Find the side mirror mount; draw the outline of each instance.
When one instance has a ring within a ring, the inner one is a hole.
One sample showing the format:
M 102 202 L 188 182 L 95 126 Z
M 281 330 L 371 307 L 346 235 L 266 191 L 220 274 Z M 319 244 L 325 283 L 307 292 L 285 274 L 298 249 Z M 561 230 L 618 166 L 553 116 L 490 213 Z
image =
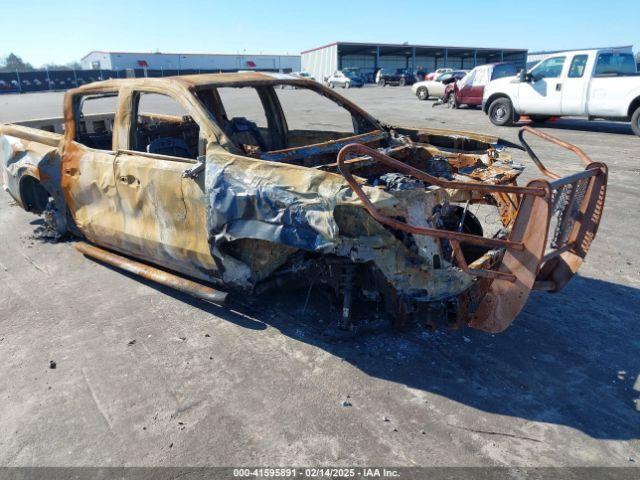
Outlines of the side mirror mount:
M 520 73 L 520 81 L 524 83 L 531 83 L 536 81 L 536 80 L 535 76 L 531 73 L 527 72 L 523 69 Z

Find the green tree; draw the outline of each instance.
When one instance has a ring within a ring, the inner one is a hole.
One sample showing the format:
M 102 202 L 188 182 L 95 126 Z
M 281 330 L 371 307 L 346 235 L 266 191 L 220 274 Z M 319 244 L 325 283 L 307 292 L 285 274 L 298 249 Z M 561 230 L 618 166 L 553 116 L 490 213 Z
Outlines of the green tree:
M 11 53 L 0 61 L 0 71 L 17 71 L 33 70 L 33 66 L 29 63 L 25 62 L 19 57 L 13 53 Z
M 70 62 L 63 65 L 55 63 L 49 63 L 44 65 L 39 69 L 44 70 L 80 70 L 83 68 L 79 62 Z

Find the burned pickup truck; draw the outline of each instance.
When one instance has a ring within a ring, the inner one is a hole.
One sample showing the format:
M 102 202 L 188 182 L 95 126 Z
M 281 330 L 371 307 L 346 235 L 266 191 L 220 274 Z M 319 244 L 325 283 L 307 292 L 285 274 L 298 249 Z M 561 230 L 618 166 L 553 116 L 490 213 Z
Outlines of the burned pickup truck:
M 337 302 L 340 329 L 356 329 L 352 306 L 376 302 L 399 327 L 414 321 L 428 326 L 469 326 L 491 332 L 503 331 L 517 316 L 533 289 L 558 292 L 578 270 L 596 234 L 605 199 L 607 167 L 590 161 L 580 149 L 526 127 L 520 133 L 521 142 L 544 178 L 516 185 L 523 167 L 513 162 L 498 138 L 468 133 L 385 125 L 334 91 L 312 81 L 284 75 L 242 73 L 103 81 L 69 91 L 64 98 L 64 118 L 0 125 L 0 155 L 5 190 L 26 210 L 44 215 L 51 227 L 80 238 L 75 247 L 84 254 L 212 302 L 223 302 L 229 292 L 258 293 L 287 288 L 325 288 Z M 587 168 L 562 178 L 544 166 L 523 138 L 527 131 L 575 152 Z M 326 128 L 338 121 L 324 119 L 310 107 L 312 99 L 326 102 L 347 120 L 341 127 Z M 495 226 L 493 234 L 472 210 L 481 208 Z M 289 107 L 302 108 L 296 116 Z M 281 84 L 297 88 L 282 91 Z

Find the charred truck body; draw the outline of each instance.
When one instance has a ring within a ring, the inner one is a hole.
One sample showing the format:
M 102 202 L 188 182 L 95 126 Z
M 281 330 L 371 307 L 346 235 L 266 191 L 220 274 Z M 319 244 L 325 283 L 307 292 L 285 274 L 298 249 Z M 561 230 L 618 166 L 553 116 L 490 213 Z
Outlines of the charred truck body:
M 607 166 L 591 162 L 580 149 L 527 128 L 519 133 L 524 146 L 545 178 L 518 187 L 516 180 L 523 168 L 513 163 L 498 138 L 459 132 L 385 125 L 333 91 L 313 81 L 281 75 L 245 73 L 102 81 L 67 92 L 63 119 L 0 126 L 0 154 L 5 189 L 28 211 L 42 213 L 59 232 L 70 232 L 84 240 L 76 245 L 84 253 L 202 298 L 221 302 L 229 291 L 257 292 L 315 284 L 328 286 L 340 305 L 343 329 L 354 328 L 350 305 L 358 299 L 380 302 L 399 327 L 413 320 L 427 325 L 468 326 L 495 333 L 505 329 L 522 309 L 532 289 L 559 291 L 579 268 L 596 233 L 605 199 Z M 282 84 L 323 97 L 350 114 L 353 131 L 302 130 L 289 127 L 287 112 L 276 91 Z M 526 130 L 577 153 L 587 168 L 563 179 L 545 167 L 522 138 Z M 253 90 L 266 120 L 263 124 L 230 114 L 220 90 L 241 88 Z M 182 116 L 143 112 L 140 99 L 149 94 L 163 95 L 176 102 L 188 113 Z M 118 104 L 112 115 L 85 113 L 85 102 L 110 97 Z M 489 236 L 471 207 L 494 211 L 497 228 Z

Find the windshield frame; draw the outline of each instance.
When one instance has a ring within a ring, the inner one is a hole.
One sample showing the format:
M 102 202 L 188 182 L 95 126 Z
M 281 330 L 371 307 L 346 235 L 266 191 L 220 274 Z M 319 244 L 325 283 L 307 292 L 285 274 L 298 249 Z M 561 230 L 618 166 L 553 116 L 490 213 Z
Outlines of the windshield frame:
M 242 155 L 246 156 L 241 147 L 233 142 L 224 132 L 225 125 L 220 124 L 216 117 L 216 112 L 220 112 L 220 105 L 224 110 L 224 104 L 218 94 L 216 89 L 225 87 L 246 88 L 266 88 L 271 101 L 262 103 L 267 119 L 271 116 L 275 116 L 278 123 L 288 129 L 286 122 L 286 115 L 279 100 L 275 89 L 283 85 L 309 90 L 330 100 L 338 107 L 343 108 L 351 115 L 354 121 L 354 135 L 347 138 L 353 138 L 388 131 L 379 120 L 352 102 L 331 89 L 313 80 L 299 78 L 297 79 L 276 79 L 265 81 L 246 81 L 235 84 L 217 84 L 213 83 L 200 85 L 191 89 L 195 100 L 206 115 L 208 120 L 215 127 L 214 132 L 220 146 L 231 145 Z M 211 108 L 203 97 L 203 92 L 214 90 L 211 100 L 213 104 Z M 284 149 L 288 151 L 296 151 L 307 148 L 312 145 Z M 283 150 L 272 150 L 262 153 L 266 154 Z

